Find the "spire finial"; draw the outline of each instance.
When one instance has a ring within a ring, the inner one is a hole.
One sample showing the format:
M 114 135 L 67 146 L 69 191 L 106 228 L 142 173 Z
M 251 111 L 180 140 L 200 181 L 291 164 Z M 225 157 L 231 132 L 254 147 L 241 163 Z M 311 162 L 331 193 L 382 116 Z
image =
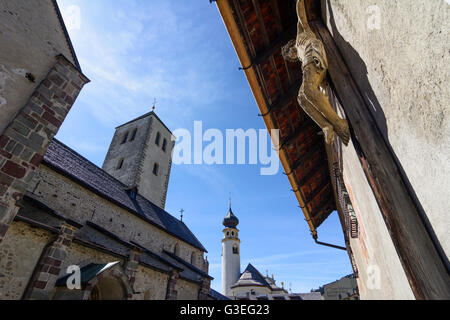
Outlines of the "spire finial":
M 231 191 L 229 194 L 229 209 L 231 209 Z
M 152 107 L 152 111 L 154 111 L 155 110 L 157 101 L 155 97 L 154 99 L 153 106 Z

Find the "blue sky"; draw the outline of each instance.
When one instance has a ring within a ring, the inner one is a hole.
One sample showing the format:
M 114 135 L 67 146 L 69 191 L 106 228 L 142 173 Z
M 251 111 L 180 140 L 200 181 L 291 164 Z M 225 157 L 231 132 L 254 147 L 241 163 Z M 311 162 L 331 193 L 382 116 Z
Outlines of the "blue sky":
M 84 88 L 56 137 L 101 167 L 116 126 L 151 110 L 153 99 L 157 99 L 156 113 L 172 131 L 178 128 L 185 128 L 193 132 L 193 121 L 202 120 L 204 129 L 216 128 L 225 133 L 225 129 L 261 129 L 265 127 L 243 72 L 238 70 L 239 62 L 216 6 L 207 0 L 139 0 L 114 1 L 104 0 L 58 0 L 83 71 L 92 81 Z M 221 291 L 221 256 L 222 220 L 228 209 L 228 198 L 231 191 L 233 212 L 240 218 L 241 258 L 242 270 L 250 262 L 263 273 L 274 274 L 279 284 L 283 280 L 287 289 L 290 285 L 293 292 L 304 292 L 337 279 L 352 272 L 346 252 L 321 246 L 315 244 L 288 181 L 281 169 L 276 176 L 260 176 L 260 165 L 173 165 L 165 210 L 178 217 L 180 208 L 185 208 L 184 221 L 208 250 L 210 273 L 215 279 L 211 284 L 214 289 Z M 335 212 L 319 228 L 320 241 L 343 245 L 342 230 Z M 77 12 L 79 7 L 79 19 L 72 19 Z

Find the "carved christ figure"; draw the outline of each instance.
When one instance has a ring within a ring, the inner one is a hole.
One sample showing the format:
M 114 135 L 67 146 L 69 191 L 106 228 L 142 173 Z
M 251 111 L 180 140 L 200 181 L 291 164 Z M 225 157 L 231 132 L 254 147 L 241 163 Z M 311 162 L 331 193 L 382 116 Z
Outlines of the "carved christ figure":
M 297 0 L 297 13 L 298 17 L 297 36 L 296 41 L 292 40 L 283 48 L 283 56 L 288 60 L 294 61 L 298 59 L 302 60 L 303 81 L 298 96 L 298 103 L 307 114 L 317 123 L 324 133 L 326 143 L 330 144 L 333 142 L 335 133 L 340 137 L 345 145 L 348 145 L 350 136 L 348 124 L 346 120 L 340 118 L 333 109 L 326 94 L 325 78 L 328 67 L 328 63 L 325 50 L 322 41 L 318 39 L 312 31 L 307 20 L 304 0 Z

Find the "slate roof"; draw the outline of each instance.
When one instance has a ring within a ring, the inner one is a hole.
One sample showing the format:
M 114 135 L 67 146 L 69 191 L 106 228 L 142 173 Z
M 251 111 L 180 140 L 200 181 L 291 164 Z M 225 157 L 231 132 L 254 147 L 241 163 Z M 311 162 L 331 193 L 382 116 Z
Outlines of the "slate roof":
M 302 300 L 323 300 L 322 295 L 318 292 L 312 292 L 308 293 L 304 293 L 296 294 L 291 295 L 291 297 L 295 296 L 299 296 L 301 299 Z M 291 299 L 292 301 L 292 298 Z
M 150 201 L 139 194 L 137 195 L 135 200 L 131 199 L 126 191 L 127 186 L 61 142 L 56 139 L 53 139 L 43 159 L 43 163 L 58 172 L 109 201 L 125 209 L 151 224 L 180 239 L 205 252 L 208 252 L 185 224 L 154 204 Z
M 243 273 L 241 275 L 239 279 L 235 284 L 230 287 L 233 288 L 238 287 L 255 286 L 265 286 L 269 288 L 271 288 L 270 284 L 266 281 L 264 276 L 251 264 L 249 263 L 247 267 Z
M 113 267 L 118 264 L 119 264 L 118 260 L 117 262 L 115 262 L 104 264 L 96 264 L 92 263 L 85 266 L 80 269 L 81 281 L 82 285 L 87 283 L 92 279 L 105 271 Z M 67 279 L 71 276 L 71 274 L 67 274 L 57 280 L 55 286 L 57 287 L 66 286 Z
M 177 263 L 182 265 L 180 267 L 184 270 L 186 270 L 186 267 L 198 274 L 202 276 L 210 279 L 213 280 L 214 278 L 207 274 L 207 273 L 188 262 L 174 254 L 164 249 L 163 253 L 166 258 L 168 258 L 169 261 Z
M 208 295 L 210 297 L 214 300 L 231 300 L 231 299 L 225 296 L 211 288 Z

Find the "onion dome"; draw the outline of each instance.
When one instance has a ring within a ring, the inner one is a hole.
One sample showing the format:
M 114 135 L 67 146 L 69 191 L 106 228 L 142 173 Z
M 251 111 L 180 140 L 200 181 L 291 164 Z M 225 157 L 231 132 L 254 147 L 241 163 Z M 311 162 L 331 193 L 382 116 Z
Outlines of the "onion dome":
M 223 225 L 228 228 L 237 228 L 235 227 L 239 224 L 239 220 L 233 213 L 231 207 L 230 208 L 227 214 L 223 220 Z

